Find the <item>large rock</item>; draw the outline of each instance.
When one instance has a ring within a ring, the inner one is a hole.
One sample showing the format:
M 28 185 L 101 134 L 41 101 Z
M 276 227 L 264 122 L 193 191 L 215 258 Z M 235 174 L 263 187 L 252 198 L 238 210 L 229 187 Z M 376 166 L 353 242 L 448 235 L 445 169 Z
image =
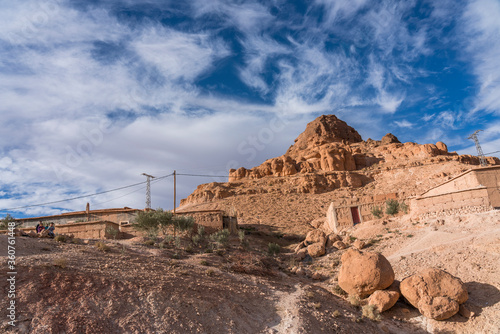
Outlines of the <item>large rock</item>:
M 321 243 L 324 245 L 326 242 L 326 236 L 324 232 L 320 230 L 316 229 L 309 232 L 306 236 L 304 243 L 305 245 L 309 245 L 317 243 Z
M 321 256 L 325 254 L 325 244 L 320 242 L 318 242 L 313 244 L 312 244 L 307 247 L 307 251 L 312 258 L 313 256 L 313 258 Z
M 327 237 L 326 247 L 329 248 L 331 248 L 334 244 L 336 242 L 341 240 L 340 236 L 339 236 L 336 234 L 329 234 Z
M 400 143 L 400 142 L 397 137 L 390 133 L 387 133 L 383 138 L 382 136 L 381 143 L 384 145 L 394 143 Z
M 349 249 L 342 255 L 341 259 L 342 265 L 338 277 L 338 283 L 348 294 L 357 295 L 361 297 L 365 297 L 371 294 L 377 290 L 382 290 L 390 286 L 394 280 L 394 272 L 391 265 L 383 255 L 373 252 L 363 252 L 353 249 Z
M 380 313 L 385 311 L 389 309 L 394 306 L 399 299 L 400 295 L 397 291 L 381 290 L 377 290 L 370 296 L 368 300 L 368 304 L 376 307 Z
M 460 304 L 464 303 L 468 298 L 468 293 L 465 286 L 460 279 L 442 270 L 433 268 L 427 268 L 416 274 L 406 278 L 401 282 L 400 286 L 401 294 L 415 307 L 425 316 L 437 320 L 443 320 L 452 316 L 458 312 Z

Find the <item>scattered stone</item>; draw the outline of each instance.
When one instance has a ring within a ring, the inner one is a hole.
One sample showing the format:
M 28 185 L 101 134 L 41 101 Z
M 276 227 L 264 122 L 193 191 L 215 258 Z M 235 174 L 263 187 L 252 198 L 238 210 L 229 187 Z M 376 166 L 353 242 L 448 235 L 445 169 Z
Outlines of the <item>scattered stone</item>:
M 331 248 L 336 241 L 341 241 L 340 235 L 339 237 L 337 234 L 332 233 L 327 236 L 326 246 L 327 248 Z
M 464 317 L 467 318 L 471 318 L 475 316 L 475 313 L 468 308 L 465 304 L 460 304 L 459 307 L 459 314 Z
M 463 304 L 468 298 L 468 293 L 465 286 L 460 279 L 442 270 L 433 268 L 427 268 L 416 274 L 406 278 L 401 282 L 400 287 L 401 292 L 404 297 L 425 316 L 437 320 L 444 320 L 456 314 L 459 310 L 459 304 Z
M 305 247 L 305 246 L 304 242 L 300 242 L 302 243 L 299 243 L 296 247 L 294 251 L 294 253 L 296 253 L 301 249 Z
M 314 280 L 321 280 L 323 278 L 321 274 L 319 272 L 315 272 L 313 273 L 311 278 Z
M 295 258 L 298 260 L 303 260 L 306 256 L 308 254 L 308 250 L 307 248 L 303 248 L 301 249 L 295 254 Z
M 383 255 L 373 252 L 363 252 L 353 249 L 349 249 L 342 255 L 341 259 L 342 265 L 339 274 L 339 284 L 343 290 L 352 295 L 357 295 L 363 298 L 378 290 L 382 290 L 390 286 L 394 280 L 394 272 L 390 263 Z
M 395 305 L 401 295 L 397 291 L 382 290 L 376 290 L 368 299 L 368 304 L 376 307 L 380 313 L 385 311 L 389 309 Z
M 364 248 L 365 246 L 365 242 L 361 240 L 357 239 L 359 240 L 355 240 L 352 245 L 355 248 L 360 250 Z
M 308 233 L 305 240 L 304 241 L 305 246 L 317 243 L 321 243 L 324 245 L 326 242 L 326 236 L 324 232 L 320 230 L 316 229 L 317 230 L 313 230 Z
M 333 243 L 333 247 L 334 247 L 340 250 L 347 248 L 347 246 L 341 241 L 337 241 Z
M 306 271 L 303 267 L 299 267 L 296 271 L 296 273 L 295 271 L 296 275 L 300 276 L 304 276 L 306 275 Z
M 325 247 L 324 243 L 320 242 L 319 242 L 311 244 L 307 247 L 307 251 L 310 256 L 314 258 L 317 257 L 324 255 L 326 250 L 325 251 Z

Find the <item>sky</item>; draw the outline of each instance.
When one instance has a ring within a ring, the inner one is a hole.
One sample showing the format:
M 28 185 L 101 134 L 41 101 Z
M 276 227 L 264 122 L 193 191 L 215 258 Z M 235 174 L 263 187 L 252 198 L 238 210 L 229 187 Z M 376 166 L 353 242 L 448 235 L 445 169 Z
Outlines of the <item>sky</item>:
M 476 154 L 474 143 L 466 137 L 478 129 L 483 130 L 478 136 L 484 153 L 500 151 L 500 4 L 499 0 L 379 1 L 360 0 L 258 1 L 196 0 L 109 0 L 105 1 L 26 0 L 0 2 L 0 218 L 8 213 L 17 218 L 83 210 L 89 201 L 91 209 L 123 207 L 145 208 L 145 172 L 158 178 L 177 172 L 177 205 L 201 183 L 226 181 L 229 169 L 241 167 L 251 168 L 270 158 L 282 155 L 310 121 L 323 114 L 335 114 L 359 132 L 364 140 L 371 138 L 377 140 L 390 131 L 403 142 L 432 143 L 443 140 L 450 150 L 463 154 Z M 151 181 L 152 208 L 173 209 L 173 180 L 172 176 Z

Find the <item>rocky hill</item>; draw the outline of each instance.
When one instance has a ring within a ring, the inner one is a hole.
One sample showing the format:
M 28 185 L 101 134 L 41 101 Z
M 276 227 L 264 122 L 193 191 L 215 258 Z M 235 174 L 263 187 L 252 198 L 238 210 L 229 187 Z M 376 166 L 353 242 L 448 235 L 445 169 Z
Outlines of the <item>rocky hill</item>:
M 242 168 L 230 170 L 229 182 L 202 184 L 187 198 L 182 201 L 179 210 L 202 209 L 224 209 L 238 212 L 240 223 L 261 224 L 281 229 L 292 230 L 303 233 L 309 228 L 312 221 L 325 215 L 326 210 L 332 200 L 360 196 L 373 196 L 379 194 L 395 193 L 402 198 L 408 198 L 418 194 L 474 166 L 479 166 L 479 158 L 469 155 L 459 155 L 455 152 L 448 152 L 446 144 L 439 142 L 433 144 L 401 143 L 394 135 L 389 133 L 380 140 L 368 139 L 364 141 L 357 131 L 333 115 L 323 115 L 308 124 L 304 132 L 300 134 L 284 155 L 270 159 L 251 169 Z M 487 162 L 491 165 L 500 165 L 500 160 L 493 157 L 487 157 Z

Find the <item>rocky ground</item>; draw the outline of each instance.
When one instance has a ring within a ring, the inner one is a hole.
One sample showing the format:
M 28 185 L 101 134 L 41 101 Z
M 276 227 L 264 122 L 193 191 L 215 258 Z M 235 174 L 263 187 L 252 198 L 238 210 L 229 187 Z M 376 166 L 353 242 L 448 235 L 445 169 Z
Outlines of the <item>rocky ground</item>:
M 170 243 L 161 248 L 156 245 L 145 245 L 142 238 L 119 241 L 106 240 L 103 246 L 91 240 L 74 243 L 63 243 L 50 239 L 17 238 L 17 313 L 19 321 L 14 329 L 9 328 L 3 315 L 1 331 L 24 333 L 319 333 L 323 332 L 350 333 L 497 333 L 500 326 L 500 277 L 498 270 L 500 255 L 500 211 L 482 213 L 423 221 L 409 216 L 365 222 L 347 231 L 352 240 L 360 239 L 370 244 L 366 249 L 380 252 L 389 259 L 398 280 L 429 266 L 443 269 L 460 278 L 469 290 L 468 308 L 476 314 L 473 318 L 466 318 L 458 314 L 445 321 L 428 320 L 401 299 L 391 310 L 382 313 L 382 321 L 374 321 L 362 316 L 361 308 L 351 305 L 348 297 L 342 296 L 336 286 L 340 257 L 345 250 L 328 249 L 325 256 L 300 262 L 293 259 L 291 251 L 300 240 L 280 232 L 270 232 L 258 225 L 241 225 L 246 232 L 244 244 L 235 235 L 226 248 L 210 253 L 208 240 L 195 247 L 185 239 L 177 250 Z M 267 251 L 269 242 L 281 244 L 282 253 L 276 256 L 268 256 Z M 6 250 L 6 236 L 0 236 L 0 247 Z M 5 313 L 8 298 L 2 298 L 0 306 Z M 4 278 L 0 283 L 3 291 L 8 289 Z M 299 274 L 291 273 L 293 267 L 301 269 Z

